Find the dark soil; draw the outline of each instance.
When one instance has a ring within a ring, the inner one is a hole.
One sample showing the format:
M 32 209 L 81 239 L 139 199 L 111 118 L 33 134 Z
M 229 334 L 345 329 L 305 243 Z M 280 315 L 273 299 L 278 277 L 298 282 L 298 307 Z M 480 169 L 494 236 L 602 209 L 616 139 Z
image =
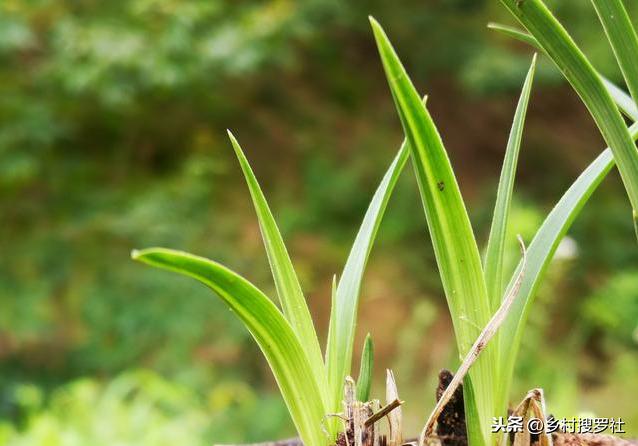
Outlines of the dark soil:
M 442 446 L 467 446 L 468 443 L 464 408 L 463 387 L 461 383 L 437 420 L 436 433 L 440 441 Z M 444 368 L 439 374 L 439 383 L 436 390 L 436 400 L 439 401 L 443 393 L 453 378 L 453 373 Z

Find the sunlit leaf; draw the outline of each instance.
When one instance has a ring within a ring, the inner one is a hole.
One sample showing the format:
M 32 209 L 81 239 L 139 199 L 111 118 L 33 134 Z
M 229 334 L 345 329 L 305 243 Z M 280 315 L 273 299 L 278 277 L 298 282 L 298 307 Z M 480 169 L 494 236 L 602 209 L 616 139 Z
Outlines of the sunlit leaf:
M 491 227 L 487 245 L 484 267 L 485 280 L 492 311 L 496 311 L 500 304 L 504 287 L 503 267 L 505 251 L 505 242 L 515 176 L 522 137 L 525 118 L 533 81 L 536 63 L 536 56 L 534 56 L 531 66 L 526 77 L 515 113 L 512 127 L 510 133 L 501 172 Z
M 622 0 L 591 0 L 597 12 L 613 50 L 626 82 L 630 93 L 634 101 L 638 101 L 638 36 L 625 7 Z
M 371 387 L 372 376 L 374 356 L 374 350 L 371 335 L 368 333 L 365 339 L 362 351 L 360 365 L 360 369 L 357 381 L 357 400 L 363 402 L 367 402 L 369 399 Z
M 276 287 L 285 317 L 290 323 L 304 348 L 309 359 L 316 378 L 320 387 L 325 389 L 325 374 L 322 356 L 317 336 L 311 316 L 295 271 L 276 223 L 255 176 L 237 140 L 229 130 L 228 134 L 249 188 L 257 215 L 263 239 Z
M 525 272 L 518 296 L 513 305 L 510 314 L 505 322 L 500 335 L 501 350 L 508 353 L 501 356 L 498 368 L 501 372 L 503 389 L 509 389 L 520 344 L 530 309 L 535 297 L 536 291 L 549 264 L 561 240 L 589 198 L 614 165 L 614 159 L 610 149 L 606 149 L 589 165 L 565 193 L 548 215 L 534 237 L 528 248 Z M 628 130 L 633 139 L 638 138 L 638 124 L 633 124 Z M 519 264 L 508 286 L 508 291 L 513 286 L 515 277 L 523 265 Z M 506 407 L 508 394 L 503 393 L 500 397 L 500 405 Z
M 338 411 L 342 396 L 344 379 L 350 372 L 352 359 L 358 302 L 362 279 L 366 263 L 380 223 L 386 208 L 388 201 L 400 174 L 409 156 L 409 150 L 404 142 L 397 155 L 385 174 L 371 201 L 352 247 L 334 296 L 330 324 L 326 358 L 329 386 L 332 397 L 332 409 Z
M 607 79 L 602 77 L 603 82 L 617 105 L 622 112 L 629 118 L 634 122 L 638 122 L 638 107 L 635 101 L 630 97 L 619 87 Z
M 622 89 L 606 78 L 598 73 L 605 87 L 618 107 L 626 116 L 634 121 L 638 121 L 638 107 L 631 97 L 626 94 Z M 529 34 L 519 29 L 509 26 L 493 22 L 488 24 L 488 28 L 492 29 L 534 47 L 539 50 L 544 51 L 536 39 Z
M 609 147 L 611 148 L 634 211 L 634 223 L 638 206 L 638 151 L 611 96 L 605 87 L 600 77 L 591 64 L 563 27 L 541 0 L 500 0 L 534 37 L 545 52 L 554 62 L 579 95 L 589 110 Z
M 249 282 L 230 270 L 210 260 L 183 252 L 159 248 L 152 248 L 133 252 L 132 257 L 147 264 L 175 272 L 196 279 L 214 291 L 242 321 L 255 339 L 268 361 L 296 427 L 305 444 L 315 446 L 324 446 L 328 444 L 328 437 L 321 431 L 321 423 L 326 412 L 322 400 L 321 391 L 314 377 L 314 371 L 303 346 L 289 324 L 271 300 Z
M 443 285 L 451 313 L 460 354 L 465 355 L 491 316 L 479 253 L 467 213 L 445 149 L 432 119 L 414 87 L 382 28 L 375 20 L 370 19 L 388 81 L 409 146 Z M 492 379 L 493 348 L 489 346 L 470 372 L 469 379 L 473 380 L 476 399 L 466 398 L 466 405 L 476 405 L 480 416 L 467 422 L 479 425 L 481 434 L 472 436 L 476 429 L 468 428 L 471 443 L 476 446 L 487 442 L 490 437 L 488 422 L 492 417 L 493 407 Z

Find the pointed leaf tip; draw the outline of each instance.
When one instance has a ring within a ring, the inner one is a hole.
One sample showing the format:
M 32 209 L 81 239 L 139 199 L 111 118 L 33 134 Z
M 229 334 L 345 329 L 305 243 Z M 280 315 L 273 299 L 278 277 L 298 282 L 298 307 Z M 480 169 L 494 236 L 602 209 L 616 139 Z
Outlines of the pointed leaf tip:
M 136 249 L 132 249 L 130 255 L 133 260 L 142 262 L 147 263 L 149 256 L 159 253 L 165 249 L 163 248 L 156 248 L 150 247 L 152 248 Z
M 489 320 L 491 313 L 478 248 L 468 215 L 447 153 L 437 129 L 390 41 L 379 25 L 371 21 L 380 56 L 389 86 L 407 139 L 430 234 L 453 320 L 459 321 L 458 315 L 472 314 L 472 324 L 455 323 L 458 347 L 462 353 L 466 353 L 483 325 Z M 468 399 L 469 412 L 479 412 L 478 417 L 486 419 L 491 416 L 492 394 L 489 388 L 493 349 L 489 349 L 487 358 L 480 360 L 471 372 L 471 378 L 481 383 L 481 393 Z M 471 444 L 483 444 L 489 432 L 471 431 L 469 435 Z
M 243 154 L 241 147 L 236 139 L 233 135 L 233 134 L 229 132 L 228 134 L 230 142 L 231 142 L 231 146 L 236 155 L 239 158 L 240 162 Z
M 233 148 L 236 152 L 239 150 L 241 150 L 239 145 L 238 141 L 230 129 L 227 129 L 227 135 L 230 141 Z
M 143 261 L 148 264 L 193 278 L 210 288 L 242 321 L 251 333 L 263 352 L 273 372 L 294 423 L 304 444 L 315 446 L 322 446 L 328 444 L 319 422 L 327 411 L 322 400 L 323 391 L 313 374 L 317 372 L 306 353 L 308 344 L 295 334 L 292 327 L 270 299 L 244 278 L 219 264 L 208 259 L 183 252 L 161 248 L 143 249 Z
M 366 402 L 369 400 L 371 385 L 373 364 L 374 360 L 374 349 L 370 333 L 368 333 L 364 341 L 363 347 L 361 355 L 360 368 L 356 387 L 357 401 Z
M 296 335 L 302 340 L 307 352 L 319 386 L 323 385 L 323 371 L 324 367 L 320 347 L 311 316 L 295 271 L 276 222 L 252 169 L 239 143 L 229 130 L 228 135 L 248 187 L 258 219 L 259 225 L 278 296 L 286 319 L 291 325 Z
M 237 139 L 234 135 L 230 129 L 227 129 L 227 134 L 230 141 L 233 149 L 237 157 L 241 160 L 244 156 L 243 157 L 243 152 L 239 143 Z
M 510 212 L 518 162 L 527 111 L 535 72 L 536 56 L 534 55 L 526 76 L 515 112 L 502 165 L 490 231 L 487 244 L 484 266 L 484 274 L 492 311 L 496 311 L 501 305 L 504 288 L 504 260 L 506 249 L 506 237 L 510 219 Z
M 385 37 L 385 32 L 380 24 L 373 16 L 369 16 L 369 21 L 371 25 L 375 38 L 377 41 L 387 39 L 386 35 Z
M 360 289 L 367 261 L 388 202 L 403 168 L 406 164 L 409 157 L 409 147 L 404 143 L 383 178 L 373 196 L 362 222 L 341 275 L 338 285 L 335 290 L 333 281 L 333 292 L 326 358 L 331 396 L 331 407 L 333 411 L 338 411 L 341 405 L 343 394 L 343 380 L 350 372 L 356 322 L 357 307 L 360 297 Z

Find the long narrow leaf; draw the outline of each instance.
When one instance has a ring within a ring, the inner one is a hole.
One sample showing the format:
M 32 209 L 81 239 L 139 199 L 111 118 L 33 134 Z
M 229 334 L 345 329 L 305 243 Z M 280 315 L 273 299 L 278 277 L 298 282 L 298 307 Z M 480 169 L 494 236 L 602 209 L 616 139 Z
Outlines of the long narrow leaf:
M 491 29 L 496 31 L 532 46 L 541 51 L 545 51 L 544 50 L 535 38 L 528 33 L 519 29 L 515 27 L 499 23 L 493 22 L 489 22 L 487 25 L 488 29 Z
M 374 351 L 372 339 L 369 333 L 368 333 L 365 339 L 362 351 L 360 365 L 360 369 L 357 381 L 357 400 L 363 402 L 367 402 L 369 398 L 371 386 L 372 374 L 374 358 Z
M 329 360 L 329 355 L 331 342 L 334 342 L 334 329 L 335 331 L 334 323 L 337 313 L 337 278 L 335 274 L 333 277 L 331 287 L 331 307 L 327 346 L 326 357 L 326 369 L 328 372 L 332 371 L 331 364 Z M 338 411 L 339 396 L 336 393 L 336 389 L 331 386 L 330 375 L 328 375 L 329 390 L 329 396 L 331 399 L 326 407 L 333 411 Z M 343 425 L 336 419 L 328 419 L 326 423 L 326 427 L 331 436 L 335 436 L 339 431 Z M 342 381 L 345 385 L 345 374 Z M 335 414 L 339 412 L 331 412 Z
M 508 141 L 504 160 L 501 172 L 492 222 L 487 245 L 484 267 L 485 271 L 485 280 L 492 311 L 495 311 L 499 307 L 504 287 L 503 269 L 505 246 L 505 241 L 515 177 L 523 130 L 536 64 L 536 55 L 534 55 L 531 65 L 526 77 L 515 113 Z
M 479 253 L 467 213 L 445 149 L 431 117 L 419 97 L 406 72 L 381 26 L 371 17 L 371 22 L 378 48 L 401 122 L 408 141 L 430 233 L 444 288 L 452 316 L 460 354 L 465 355 L 491 316 Z M 493 348 L 489 345 L 484 356 L 476 363 L 469 376 L 477 391 L 475 400 L 466 400 L 466 404 L 477 406 L 481 418 L 471 421 L 481 424 L 481 434 L 469 439 L 472 445 L 484 444 L 490 436 L 488 423 L 493 414 L 492 388 L 494 384 L 491 379 Z
M 383 178 L 375 193 L 367 210 L 350 252 L 334 297 L 330 323 L 326 358 L 332 410 L 338 411 L 342 397 L 344 380 L 350 373 L 353 351 L 355 329 L 359 295 L 363 275 L 369 254 L 389 199 L 401 172 L 409 156 L 409 150 L 406 143 L 404 143 Z
M 562 72 L 586 105 L 614 155 L 634 212 L 634 223 L 638 207 L 638 151 L 613 100 L 596 71 L 559 22 L 541 0 L 500 0 L 509 10 L 527 29 Z
M 625 7 L 621 0 L 591 0 L 603 25 L 604 29 L 625 79 L 630 93 L 634 101 L 638 101 L 638 36 Z
M 638 121 L 638 107 L 631 97 L 626 94 L 622 89 L 606 78 L 598 73 L 605 87 L 620 110 L 629 118 L 634 121 Z M 526 43 L 535 48 L 544 51 L 536 39 L 529 34 L 519 29 L 509 26 L 497 23 L 489 23 L 488 28 L 499 32 L 522 42 Z
M 495 312 L 487 326 L 484 328 L 479 336 L 457 370 L 454 374 L 452 379 L 440 396 L 436 405 L 431 413 L 419 438 L 418 445 L 424 446 L 431 435 L 434 427 L 441 413 L 454 395 L 461 384 L 463 379 L 482 352 L 494 337 L 505 320 L 510 310 L 512 305 L 518 294 L 524 273 L 524 267 L 526 259 L 526 250 L 522 240 L 519 236 L 519 240 L 521 247 L 523 268 L 520 269 L 515 283 L 504 298 L 500 307 Z
M 500 357 L 499 369 L 504 380 L 500 389 L 499 406 L 501 412 L 505 412 L 509 389 L 518 351 L 520 347 L 523 332 L 531 306 L 534 300 L 537 288 L 561 240 L 591 195 L 615 164 L 612 153 L 609 148 L 601 153 L 583 172 L 561 198 L 546 218 L 529 245 L 525 267 L 525 275 L 520 287 L 519 294 L 503 327 L 500 338 L 502 351 L 509 353 Z M 638 138 L 638 124 L 633 124 L 628 130 L 633 139 Z M 515 279 L 523 264 L 519 264 L 508 286 L 508 292 L 515 284 Z
M 612 82 L 607 79 L 603 77 L 602 80 L 610 94 L 621 111 L 630 119 L 636 123 L 638 120 L 638 107 L 635 101 L 630 97 L 619 87 Z
M 230 270 L 210 260 L 183 252 L 159 248 L 151 248 L 133 252 L 132 257 L 144 263 L 194 278 L 213 290 L 243 322 L 257 342 L 269 363 L 299 434 L 305 444 L 309 446 L 326 446 L 329 440 L 321 430 L 321 424 L 326 412 L 323 404 L 320 390 L 315 379 L 311 364 L 302 345 L 289 324 L 270 299 L 249 282 Z
M 228 131 L 229 137 L 246 180 L 254 205 L 275 284 L 285 317 L 290 323 L 305 349 L 311 364 L 313 372 L 321 389 L 325 389 L 327 385 L 324 364 L 317 336 L 311 316 L 295 271 L 276 223 L 256 178 L 236 138 Z
M 501 356 L 499 370 L 505 381 L 498 392 L 500 401 L 497 405 L 498 412 L 503 413 L 506 407 L 511 378 L 518 350 L 520 346 L 520 339 L 527 316 L 521 308 L 529 309 L 536 289 L 541 280 L 544 270 L 549 263 L 558 244 L 571 224 L 564 220 L 565 228 L 556 223 L 561 221 L 558 216 L 571 214 L 570 218 L 574 219 L 590 195 L 581 197 L 583 201 L 573 207 L 573 198 L 577 197 L 579 188 L 585 194 L 591 194 L 613 166 L 615 162 L 603 158 L 610 152 L 608 148 L 588 167 L 589 176 L 583 174 L 558 203 L 554 211 L 555 217 L 550 221 L 551 213 L 542 225 L 530 247 L 531 256 L 534 260 L 521 291 L 518 306 L 513 312 L 512 321 L 502 330 L 506 334 L 501 336 L 502 347 L 498 350 L 510 352 L 507 356 Z M 626 93 L 612 82 L 601 76 L 606 88 L 619 108 L 632 120 L 638 121 L 638 107 Z M 521 30 L 508 26 L 495 23 L 490 23 L 488 27 L 528 44 L 538 49 L 543 50 L 534 37 Z M 629 130 L 633 138 L 638 137 L 638 128 L 635 124 Z M 536 240 L 542 236 L 542 240 L 548 240 L 546 246 Z M 545 247 L 545 251 L 539 254 L 540 249 Z M 515 339 L 513 345 L 507 340 Z M 511 322 L 518 319 L 518 324 Z M 572 204 L 571 210 L 566 209 Z M 545 265 L 538 264 L 545 261 Z

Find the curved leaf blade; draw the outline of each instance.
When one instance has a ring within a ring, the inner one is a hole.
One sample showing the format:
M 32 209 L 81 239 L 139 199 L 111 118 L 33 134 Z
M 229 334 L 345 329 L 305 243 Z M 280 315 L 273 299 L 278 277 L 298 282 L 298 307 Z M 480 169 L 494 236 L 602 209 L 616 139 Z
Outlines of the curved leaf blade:
M 371 249 L 388 202 L 401 172 L 405 165 L 409 156 L 409 149 L 404 142 L 375 192 L 360 227 L 337 285 L 333 298 L 326 355 L 326 362 L 328 373 L 328 380 L 331 397 L 331 410 L 338 411 L 342 400 L 344 380 L 346 376 L 350 374 L 353 352 L 356 318 L 360 291 L 364 271 Z
M 509 37 L 513 38 L 529 45 L 541 51 L 545 51 L 544 50 L 535 38 L 528 33 L 521 30 L 515 27 L 499 23 L 493 22 L 489 22 L 487 25 L 488 29 L 494 30 L 499 32 Z
M 638 121 L 638 107 L 635 101 L 630 97 L 619 87 L 604 77 L 602 77 L 603 82 L 615 102 L 623 114 L 634 122 Z
M 560 23 L 546 6 L 542 0 L 500 0 L 506 7 L 525 27 L 555 63 L 586 105 L 603 136 L 613 153 L 634 212 L 634 223 L 638 207 L 638 151 L 615 104 L 597 72 Z
M 441 277 L 451 313 L 460 354 L 464 356 L 489 320 L 491 313 L 478 249 L 466 210 L 449 160 L 441 139 L 429 113 L 421 102 L 416 91 L 384 31 L 374 19 L 370 18 L 378 48 L 399 116 L 408 141 L 429 229 Z M 476 404 L 480 417 L 472 422 L 480 423 L 481 435 L 472 435 L 476 430 L 469 428 L 470 442 L 475 445 L 485 443 L 490 437 L 488 421 L 492 419 L 493 413 L 492 371 L 494 348 L 490 345 L 471 371 L 469 377 L 474 383 L 474 387 L 477 391 L 475 400 L 466 399 L 466 405 Z
M 499 368 L 502 372 L 503 382 L 499 405 L 503 412 L 507 406 L 507 393 L 510 387 L 517 354 L 519 350 L 523 332 L 539 284 L 560 242 L 581 210 L 592 194 L 613 167 L 615 163 L 611 150 L 607 148 L 587 167 L 564 194 L 546 218 L 534 237 L 527 250 L 527 260 L 525 266 L 525 274 L 521 283 L 518 297 L 515 301 L 508 317 L 503 326 L 499 340 L 501 344 L 501 350 L 509 353 L 500 357 Z M 631 126 L 628 130 L 633 139 L 638 138 L 638 123 Z M 508 292 L 513 286 L 521 266 L 520 262 L 507 288 Z
M 363 402 L 369 401 L 372 377 L 374 357 L 374 349 L 371 335 L 368 333 L 365 339 L 362 351 L 360 365 L 360 369 L 357 381 L 356 395 L 358 401 Z
M 531 91 L 536 64 L 536 56 L 535 54 L 523 85 L 522 91 L 516 109 L 508 141 L 498 187 L 497 195 L 490 232 L 487 245 L 484 266 L 485 281 L 492 311 L 496 311 L 500 305 L 504 289 L 503 267 L 505 248 L 505 242 L 515 178 L 525 119 Z
M 292 263 L 274 218 L 252 169 L 238 142 L 232 133 L 228 130 L 228 135 L 246 180 L 258 219 L 264 244 L 284 316 L 288 320 L 303 346 L 310 361 L 314 375 L 321 389 L 326 387 L 325 369 L 319 344 L 313 321 Z
M 295 425 L 304 444 L 315 446 L 327 446 L 328 440 L 320 427 L 326 413 L 322 400 L 321 392 L 314 377 L 314 371 L 303 346 L 289 324 L 271 300 L 252 284 L 237 274 L 219 264 L 204 258 L 183 252 L 160 248 L 151 248 L 132 252 L 133 259 L 154 266 L 194 278 L 214 291 L 244 323 L 262 350 L 272 370 Z
M 638 36 L 625 7 L 621 0 L 591 0 L 594 6 L 613 50 L 626 82 L 630 93 L 634 101 L 638 101 Z
M 619 87 L 599 73 L 598 73 L 605 87 L 622 113 L 633 121 L 638 121 L 638 107 L 634 101 Z M 541 51 L 544 51 L 536 39 L 529 34 L 519 29 L 509 26 L 492 22 L 488 24 L 488 28 L 499 32 L 510 37 L 525 43 Z

